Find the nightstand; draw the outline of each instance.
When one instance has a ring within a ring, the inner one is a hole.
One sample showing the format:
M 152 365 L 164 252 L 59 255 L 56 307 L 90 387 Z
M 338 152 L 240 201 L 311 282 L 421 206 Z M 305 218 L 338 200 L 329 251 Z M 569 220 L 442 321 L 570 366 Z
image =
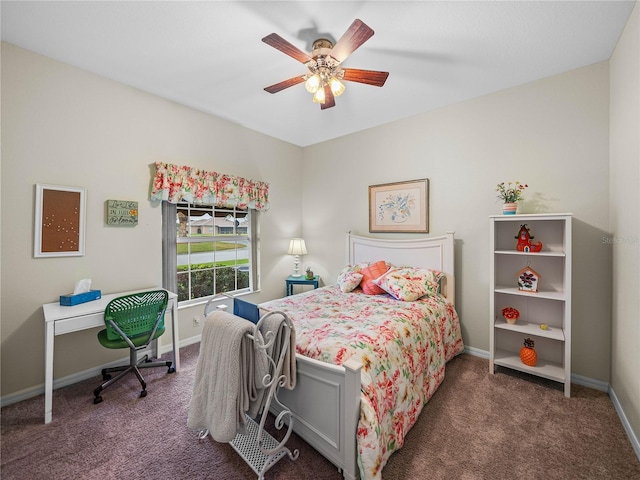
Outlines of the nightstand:
M 286 280 L 286 295 L 288 296 L 293 294 L 293 285 L 312 285 L 314 289 L 317 289 L 319 285 L 319 276 L 317 275 L 312 279 L 308 279 L 303 275 L 297 277 L 289 276 Z

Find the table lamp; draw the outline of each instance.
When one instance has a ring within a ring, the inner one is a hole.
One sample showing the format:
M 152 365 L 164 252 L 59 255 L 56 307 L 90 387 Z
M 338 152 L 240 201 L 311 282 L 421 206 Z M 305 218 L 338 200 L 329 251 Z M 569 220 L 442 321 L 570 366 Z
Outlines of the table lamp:
M 289 247 L 287 253 L 290 255 L 294 255 L 294 272 L 291 276 L 297 277 L 301 276 L 299 269 L 299 259 L 300 255 L 305 255 L 309 252 L 307 252 L 304 239 L 300 238 L 294 238 L 290 240 Z

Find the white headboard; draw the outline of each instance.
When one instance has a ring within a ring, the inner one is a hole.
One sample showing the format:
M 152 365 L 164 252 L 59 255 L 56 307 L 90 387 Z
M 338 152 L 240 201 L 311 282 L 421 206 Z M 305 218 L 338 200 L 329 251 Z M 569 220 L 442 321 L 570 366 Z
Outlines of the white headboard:
M 445 273 L 445 278 L 441 286 L 441 293 L 455 306 L 454 248 L 454 232 L 447 232 L 444 236 L 413 239 L 382 239 L 353 235 L 349 232 L 347 238 L 348 263 L 354 265 L 363 262 L 371 262 L 384 260 L 396 266 L 410 266 L 433 269 Z

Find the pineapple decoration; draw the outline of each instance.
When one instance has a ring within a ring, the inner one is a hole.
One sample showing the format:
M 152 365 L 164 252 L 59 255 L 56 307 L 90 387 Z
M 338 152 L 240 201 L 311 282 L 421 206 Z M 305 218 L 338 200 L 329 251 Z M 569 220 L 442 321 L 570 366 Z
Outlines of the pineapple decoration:
M 532 367 L 536 365 L 537 361 L 537 354 L 534 348 L 534 341 L 527 337 L 524 341 L 524 345 L 520 351 L 520 356 L 521 360 L 524 364 Z

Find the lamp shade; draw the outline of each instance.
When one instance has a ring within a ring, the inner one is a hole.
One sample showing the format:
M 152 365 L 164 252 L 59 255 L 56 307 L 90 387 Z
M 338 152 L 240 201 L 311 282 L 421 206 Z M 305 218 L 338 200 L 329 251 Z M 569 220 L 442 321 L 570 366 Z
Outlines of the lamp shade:
M 300 238 L 294 238 L 290 240 L 289 247 L 287 253 L 290 255 L 305 255 L 309 252 L 307 252 L 304 239 Z

